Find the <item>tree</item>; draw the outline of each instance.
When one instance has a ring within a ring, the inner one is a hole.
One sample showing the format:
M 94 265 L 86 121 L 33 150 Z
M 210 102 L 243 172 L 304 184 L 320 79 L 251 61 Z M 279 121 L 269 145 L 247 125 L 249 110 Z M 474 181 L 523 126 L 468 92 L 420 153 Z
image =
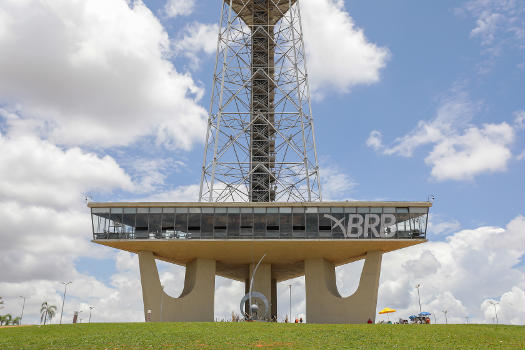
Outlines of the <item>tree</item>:
M 4 315 L 0 316 L 0 325 L 10 325 L 12 321 L 12 316 L 9 314 Z
M 20 325 L 21 317 L 19 316 L 17 317 L 15 317 L 11 322 L 12 325 Z
M 3 309 L 4 308 L 3 303 L 4 305 L 4 300 L 3 302 L 1 295 L 0 298 L 0 309 Z
M 44 322 L 44 326 L 46 324 L 48 319 L 51 320 L 55 315 L 57 310 L 56 306 L 50 305 L 46 302 L 43 302 L 41 308 L 41 323 Z

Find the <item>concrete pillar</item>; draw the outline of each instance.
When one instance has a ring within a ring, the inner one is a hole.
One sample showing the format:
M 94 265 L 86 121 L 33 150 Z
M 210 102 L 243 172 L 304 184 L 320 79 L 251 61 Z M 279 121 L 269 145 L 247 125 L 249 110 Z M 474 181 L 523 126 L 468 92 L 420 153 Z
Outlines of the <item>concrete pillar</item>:
M 331 263 L 321 258 L 311 259 L 305 260 L 306 317 L 308 323 L 366 323 L 369 318 L 373 321 L 375 321 L 379 281 L 382 256 L 382 252 L 376 251 L 371 252 L 367 252 L 361 276 L 359 285 L 355 293 L 348 297 L 342 298 L 337 289 L 335 273 L 335 266 Z
M 145 317 L 148 318 L 148 310 L 151 310 L 151 321 L 181 322 L 196 321 L 204 322 L 207 321 L 212 322 L 214 318 L 215 267 L 215 261 L 208 259 L 196 259 L 187 264 L 185 277 L 184 288 L 181 294 L 178 298 L 171 297 L 162 290 L 155 260 L 152 252 L 139 252 L 139 260 L 144 306 Z
M 271 317 L 272 319 L 277 317 L 277 280 L 275 279 L 271 279 L 271 297 L 270 301 L 271 305 Z
M 252 292 L 256 291 L 264 294 L 268 301 L 270 310 L 268 310 L 268 316 L 271 317 L 272 307 L 272 294 L 271 271 L 271 264 L 267 264 L 261 263 L 256 271 L 254 280 L 252 288 Z M 257 264 L 250 264 L 249 271 L 249 283 L 250 283 L 252 277 L 252 273 L 256 265 Z M 249 290 L 249 284 L 248 285 Z

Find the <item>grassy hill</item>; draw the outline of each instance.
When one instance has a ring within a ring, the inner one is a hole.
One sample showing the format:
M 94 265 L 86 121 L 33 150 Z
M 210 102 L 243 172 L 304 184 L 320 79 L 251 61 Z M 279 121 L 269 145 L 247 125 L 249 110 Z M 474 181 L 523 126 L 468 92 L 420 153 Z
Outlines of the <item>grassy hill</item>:
M 262 323 L 225 323 L 111 323 L 15 327 L 0 329 L 0 349 L 159 349 L 397 349 L 491 349 L 525 349 L 525 326 L 491 325 L 333 325 Z

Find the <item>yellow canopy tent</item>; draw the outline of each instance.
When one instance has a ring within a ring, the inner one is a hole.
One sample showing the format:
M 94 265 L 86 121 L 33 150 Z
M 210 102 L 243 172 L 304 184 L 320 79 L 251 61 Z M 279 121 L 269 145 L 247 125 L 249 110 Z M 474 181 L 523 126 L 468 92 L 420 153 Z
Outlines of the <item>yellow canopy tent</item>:
M 379 313 L 380 314 L 387 314 L 391 313 L 396 312 L 396 310 L 391 308 L 385 307 L 387 308 L 382 309 Z M 389 322 L 390 322 L 389 315 L 387 315 L 388 317 Z
M 394 309 L 393 309 L 387 307 L 383 309 L 379 312 L 379 314 L 383 314 L 395 312 L 397 311 Z

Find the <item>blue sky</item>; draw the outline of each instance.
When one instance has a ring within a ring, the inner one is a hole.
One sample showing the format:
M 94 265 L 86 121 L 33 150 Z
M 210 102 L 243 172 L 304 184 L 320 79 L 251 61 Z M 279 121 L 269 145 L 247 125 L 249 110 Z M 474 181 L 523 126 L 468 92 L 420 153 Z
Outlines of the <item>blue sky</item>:
M 302 0 L 304 32 L 312 89 L 312 107 L 325 198 L 337 200 L 426 200 L 430 194 L 435 196 L 427 244 L 385 256 L 378 307 L 391 306 L 407 313 L 418 304 L 413 286 L 421 281 L 427 289 L 424 304 L 429 308 L 449 307 L 449 318 L 462 323 L 467 313 L 477 322 L 492 322 L 488 300 L 498 300 L 505 323 L 524 323 L 523 225 L 525 140 L 524 135 L 524 7 L 522 2 L 481 0 L 425 2 L 418 1 L 388 2 Z M 50 4 L 35 0 L 22 3 L 8 1 L 0 4 L 0 134 L 0 216 L 5 224 L 0 232 L 1 248 L 0 294 L 6 302 L 6 311 L 18 313 L 19 295 L 30 294 L 33 311 L 44 299 L 60 304 L 60 281 L 73 280 L 67 313 L 95 304 L 100 321 L 141 319 L 141 304 L 139 287 L 136 257 L 90 244 L 90 226 L 83 193 L 97 201 L 130 200 L 196 200 L 215 50 L 220 3 L 171 0 L 135 2 L 116 0 L 57 1 Z M 343 294 L 351 294 L 360 265 L 356 264 L 338 269 L 338 284 Z M 160 263 L 162 276 L 173 296 L 181 289 L 183 270 Z M 216 294 L 242 296 L 242 286 L 220 278 Z M 304 280 L 294 280 L 294 309 L 304 314 Z M 231 314 L 230 304 L 216 306 L 217 318 Z M 286 310 L 286 285 L 280 285 L 280 310 Z M 411 265 L 428 267 L 416 275 L 407 272 Z M 28 320 L 37 321 L 37 312 L 28 311 Z M 455 266 L 454 261 L 464 261 L 466 266 Z

